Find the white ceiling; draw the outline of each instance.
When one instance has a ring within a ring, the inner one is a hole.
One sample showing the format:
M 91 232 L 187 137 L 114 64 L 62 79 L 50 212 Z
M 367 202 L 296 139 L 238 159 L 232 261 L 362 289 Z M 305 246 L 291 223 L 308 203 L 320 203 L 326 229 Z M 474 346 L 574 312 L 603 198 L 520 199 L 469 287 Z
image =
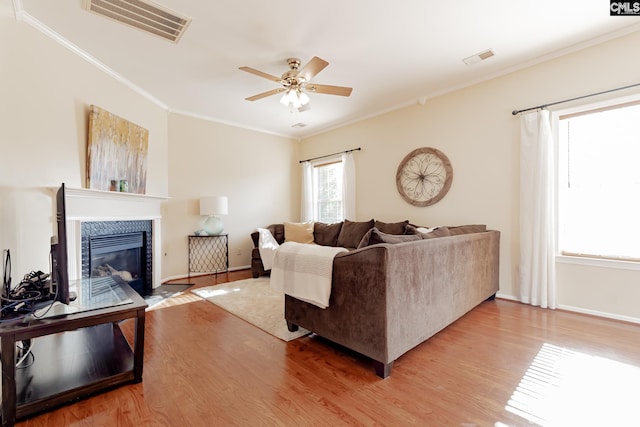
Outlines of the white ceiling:
M 487 79 L 589 44 L 640 29 L 638 17 L 611 17 L 605 0 L 462 0 L 451 2 L 428 0 L 326 0 L 314 3 L 302 0 L 247 0 L 243 1 L 157 0 L 158 4 L 193 19 L 183 37 L 175 44 L 86 11 L 81 0 L 12 0 L 18 17 L 70 45 L 169 110 L 280 135 L 302 138 L 340 125 L 418 102 L 439 94 Z M 311 80 L 315 83 L 353 87 L 353 93 L 348 97 L 311 93 L 310 111 L 292 113 L 279 103 L 279 94 L 252 102 L 244 98 L 279 87 L 277 83 L 239 70 L 239 66 L 247 66 L 278 76 L 287 71 L 286 58 L 297 57 L 304 64 L 317 55 L 331 64 Z M 462 59 L 488 49 L 497 53 L 494 57 L 472 66 L 466 66 Z M 302 122 L 306 127 L 291 127 Z

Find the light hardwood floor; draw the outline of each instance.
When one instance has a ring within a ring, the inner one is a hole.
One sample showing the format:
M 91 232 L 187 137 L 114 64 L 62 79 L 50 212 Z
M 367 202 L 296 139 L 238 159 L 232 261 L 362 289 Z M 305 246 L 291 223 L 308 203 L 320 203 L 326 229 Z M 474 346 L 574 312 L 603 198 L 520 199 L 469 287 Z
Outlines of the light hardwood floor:
M 188 292 L 147 312 L 143 383 L 118 388 L 23 421 L 18 426 L 306 426 L 373 425 L 396 426 L 529 426 L 532 420 L 545 425 L 640 425 L 640 419 L 627 407 L 637 405 L 640 364 L 640 326 L 562 311 L 545 310 L 503 300 L 485 302 L 449 327 L 397 360 L 389 379 L 378 379 L 369 360 L 313 335 L 286 343 Z M 250 277 L 248 270 L 196 279 L 197 287 Z M 127 336 L 132 336 L 132 323 L 123 323 Z M 599 416 L 614 423 L 599 424 Z

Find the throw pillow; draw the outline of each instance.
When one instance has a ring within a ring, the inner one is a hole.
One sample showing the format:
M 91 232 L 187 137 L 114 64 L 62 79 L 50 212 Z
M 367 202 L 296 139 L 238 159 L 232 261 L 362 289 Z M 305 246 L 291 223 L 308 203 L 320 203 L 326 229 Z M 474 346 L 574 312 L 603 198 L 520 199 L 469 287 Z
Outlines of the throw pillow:
M 313 222 L 299 223 L 288 222 L 284 221 L 284 228 L 285 242 L 309 243 L 313 243 L 314 239 L 313 233 L 314 227 Z
M 425 227 L 420 227 L 416 225 L 410 224 L 406 225 L 405 234 L 409 234 L 407 235 L 414 234 L 418 234 L 417 228 L 427 228 Z
M 419 232 L 419 236 L 420 235 L 422 239 L 429 239 L 433 238 L 449 236 L 451 235 L 450 231 L 448 227 L 433 227 L 435 228 L 428 229 L 427 232 Z
M 424 239 L 439 237 L 450 236 L 451 234 L 448 227 L 442 227 L 438 226 L 430 228 L 410 225 L 407 226 L 407 235 L 420 235 Z
M 374 226 L 374 220 L 360 222 L 356 222 L 345 219 L 343 223 L 338 237 L 337 246 L 347 248 L 357 248 L 364 235 Z
M 391 223 L 386 223 L 381 221 L 375 220 L 374 227 L 383 233 L 397 235 L 405 234 L 406 228 L 410 221 L 406 220 L 401 222 Z
M 486 232 L 486 225 L 482 224 L 475 224 L 473 225 L 451 226 L 448 227 L 451 235 L 456 235 L 473 233 Z
M 332 224 L 328 224 L 317 222 L 314 225 L 314 230 L 313 234 L 315 243 L 325 246 L 337 246 L 338 238 L 340 232 L 342 227 L 342 222 Z
M 374 227 L 364 237 L 361 242 L 361 247 L 372 245 L 380 243 L 385 243 L 394 244 L 412 241 L 421 240 L 422 238 L 419 234 L 413 235 L 397 235 L 384 233 Z M 369 240 L 366 241 L 367 235 Z
M 368 246 L 369 244 L 370 239 L 371 235 L 376 228 L 374 227 L 373 227 L 363 236 L 359 243 L 356 247 L 356 249 L 360 249 L 360 248 Z

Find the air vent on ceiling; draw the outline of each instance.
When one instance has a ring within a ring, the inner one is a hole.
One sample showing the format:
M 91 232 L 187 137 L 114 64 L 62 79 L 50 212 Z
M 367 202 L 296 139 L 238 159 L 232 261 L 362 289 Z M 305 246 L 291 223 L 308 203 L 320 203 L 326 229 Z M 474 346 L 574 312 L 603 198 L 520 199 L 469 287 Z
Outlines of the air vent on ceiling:
M 103 16 L 177 43 L 180 38 L 186 30 L 192 19 L 179 16 L 173 11 L 147 1 L 135 0 L 85 0 L 85 9 Z
M 468 57 L 463 59 L 463 62 L 467 65 L 472 65 L 478 63 L 487 59 L 495 55 L 495 52 L 491 49 L 489 49 L 484 51 Z

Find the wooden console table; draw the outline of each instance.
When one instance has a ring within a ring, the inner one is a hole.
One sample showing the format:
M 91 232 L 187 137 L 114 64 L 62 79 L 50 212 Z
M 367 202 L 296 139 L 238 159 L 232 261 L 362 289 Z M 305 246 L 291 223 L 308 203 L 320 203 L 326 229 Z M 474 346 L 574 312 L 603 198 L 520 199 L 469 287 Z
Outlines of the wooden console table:
M 126 284 L 120 286 L 132 303 L 107 307 L 50 318 L 38 319 L 29 317 L 22 321 L 6 323 L 0 326 L 0 345 L 2 365 L 2 426 L 13 426 L 16 420 L 35 414 L 123 383 L 136 383 L 142 381 L 144 341 L 145 309 L 147 305 L 143 298 Z M 24 368 L 16 369 L 16 342 L 32 339 L 33 362 Z M 119 327 L 118 322 L 130 318 L 135 319 L 134 347 L 130 346 Z

